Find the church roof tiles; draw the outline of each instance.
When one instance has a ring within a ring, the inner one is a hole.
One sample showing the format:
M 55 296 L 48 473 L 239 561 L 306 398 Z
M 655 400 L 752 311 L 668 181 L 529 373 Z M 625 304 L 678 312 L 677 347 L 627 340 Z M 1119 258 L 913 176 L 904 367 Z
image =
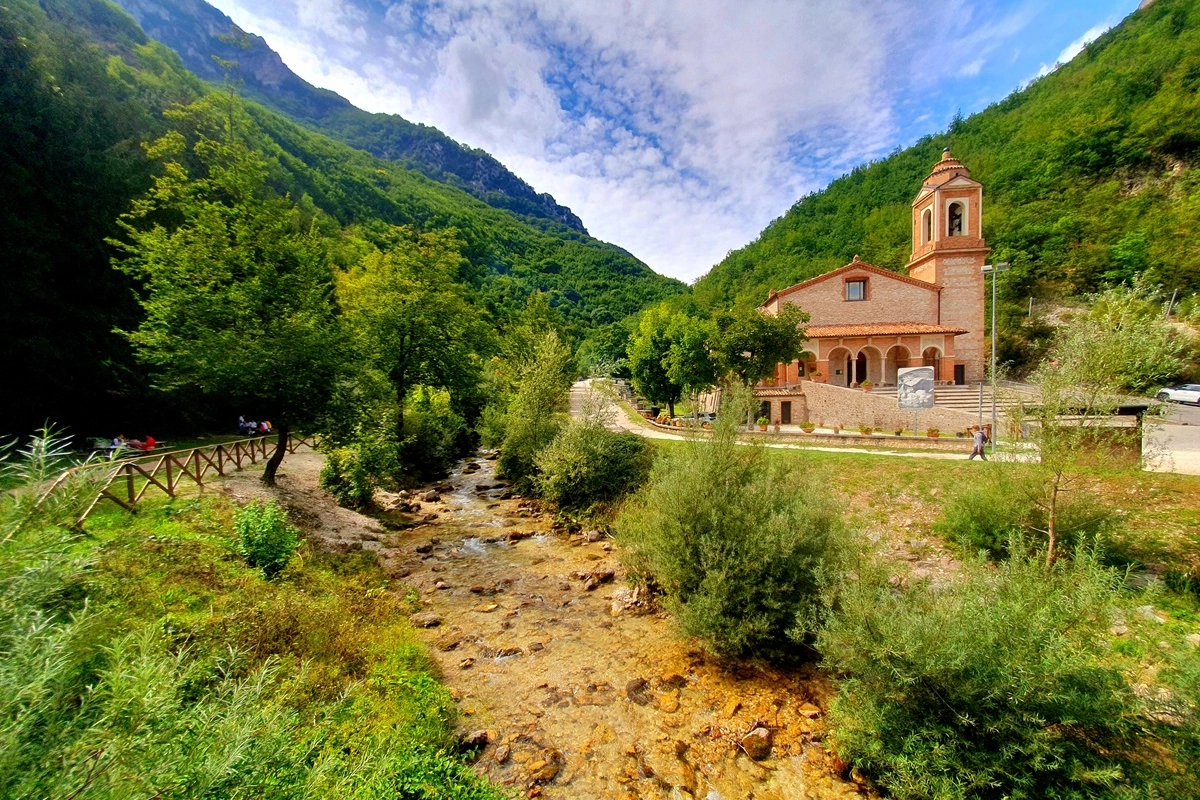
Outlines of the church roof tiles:
M 969 332 L 964 329 L 926 323 L 910 322 L 898 322 L 894 323 L 872 323 L 837 325 L 808 326 L 805 330 L 808 339 L 846 338 L 932 334 L 937 335 L 952 334 L 957 335 Z

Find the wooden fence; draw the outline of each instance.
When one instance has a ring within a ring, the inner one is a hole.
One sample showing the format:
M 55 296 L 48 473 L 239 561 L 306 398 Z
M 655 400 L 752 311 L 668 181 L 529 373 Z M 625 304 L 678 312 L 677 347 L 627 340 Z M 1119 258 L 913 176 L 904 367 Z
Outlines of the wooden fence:
M 252 437 L 214 445 L 124 458 L 80 466 L 76 470 L 108 470 L 107 476 L 101 479 L 99 492 L 76 522 L 76 526 L 82 526 L 101 501 L 108 500 L 131 512 L 149 491 L 159 491 L 174 499 L 181 484 L 193 484 L 203 488 L 205 478 L 212 475 L 224 476 L 228 470 L 240 470 L 245 463 L 256 464 L 268 460 L 274 452 L 277 439 L 273 437 Z M 315 447 L 316 436 L 289 435 L 286 446 L 286 453 L 295 453 L 300 446 Z M 56 485 L 66 480 L 73 471 L 67 471 L 55 481 Z

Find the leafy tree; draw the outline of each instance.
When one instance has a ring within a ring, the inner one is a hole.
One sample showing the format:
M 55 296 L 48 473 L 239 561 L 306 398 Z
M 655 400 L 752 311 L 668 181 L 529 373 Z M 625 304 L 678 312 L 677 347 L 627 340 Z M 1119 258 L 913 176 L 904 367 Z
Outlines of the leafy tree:
M 532 489 L 537 471 L 536 458 L 556 437 L 564 425 L 570 386 L 575 373 L 574 360 L 569 349 L 553 331 L 545 331 L 538 339 L 532 358 L 518 366 L 519 371 L 515 391 L 505 410 L 504 437 L 497 469 L 524 489 Z
M 640 394 L 653 403 L 667 404 L 669 416 L 674 416 L 674 405 L 680 398 L 683 388 L 682 384 L 672 379 L 669 373 L 669 359 L 672 343 L 669 332 L 673 318 L 671 311 L 663 304 L 645 312 L 634 335 L 629 342 L 628 354 L 631 374 L 634 387 Z
M 1047 560 L 1052 563 L 1057 556 L 1060 533 L 1059 513 L 1064 494 L 1077 484 L 1079 466 L 1099 452 L 1128 443 L 1130 431 L 1114 426 L 1112 415 L 1122 403 L 1122 393 L 1143 390 L 1180 370 L 1184 345 L 1142 288 L 1114 288 L 1094 298 L 1093 310 L 1061 328 L 1045 362 L 1029 378 L 1039 388 L 1039 398 L 1020 421 L 1027 424 L 1039 448 L 1042 477 L 1037 505 L 1044 513 L 1044 533 L 1047 538 Z
M 396 245 L 386 252 L 372 251 L 349 270 L 337 275 L 337 295 L 355 351 L 372 367 L 385 374 L 395 393 L 396 442 L 404 438 L 404 406 L 409 391 L 418 384 L 469 393 L 478 384 L 481 365 L 480 352 L 489 348 L 489 336 L 477 310 L 469 301 L 464 287 L 455 280 L 463 263 L 459 242 L 451 232 L 417 233 L 397 230 Z
M 743 386 L 751 386 L 774 374 L 777 364 L 792 361 L 799 357 L 806 339 L 802 328 L 809 318 L 797 305 L 785 303 L 777 315 L 766 315 L 749 306 L 740 306 L 715 316 L 716 330 L 712 346 L 717 365 L 728 379 L 735 379 Z
M 319 214 L 308 202 L 296 203 L 271 191 L 267 182 L 269 160 L 224 131 L 219 109 L 207 98 L 171 116 L 193 137 L 190 145 L 182 132 L 171 132 L 147 147 L 150 157 L 165 159 L 164 170 L 150 189 L 120 221 L 127 239 L 114 243 L 125 255 L 114 265 L 144 284 L 138 299 L 146 316 L 137 328 L 126 333 L 141 359 L 154 367 L 158 387 L 169 391 L 197 393 L 253 406 L 256 414 L 273 419 L 279 441 L 262 479 L 272 485 L 292 426 L 313 424 L 326 401 L 340 357 L 332 303 L 332 276 Z M 185 158 L 195 163 L 192 171 L 183 164 Z
M 666 333 L 670 343 L 666 357 L 667 377 L 671 382 L 680 386 L 683 393 L 693 397 L 716 385 L 719 375 L 718 366 L 712 355 L 712 342 L 716 328 L 707 320 L 681 313 L 672 317 Z

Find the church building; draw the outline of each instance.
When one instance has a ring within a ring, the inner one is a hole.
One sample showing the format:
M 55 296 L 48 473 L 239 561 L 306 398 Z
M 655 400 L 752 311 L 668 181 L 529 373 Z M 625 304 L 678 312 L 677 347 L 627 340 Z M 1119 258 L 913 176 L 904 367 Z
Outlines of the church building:
M 807 350 L 799 361 L 777 366 L 775 387 L 794 387 L 803 379 L 849 388 L 868 381 L 876 385 L 895 385 L 898 368 L 933 365 L 938 382 L 946 384 L 974 383 L 985 379 L 985 352 L 984 263 L 989 250 L 982 235 L 982 187 L 947 149 L 924 183 L 912 204 L 912 255 L 903 274 L 880 268 L 855 259 L 845 266 L 784 289 L 770 292 L 761 312 L 775 315 L 784 303 L 795 304 L 809 314 Z

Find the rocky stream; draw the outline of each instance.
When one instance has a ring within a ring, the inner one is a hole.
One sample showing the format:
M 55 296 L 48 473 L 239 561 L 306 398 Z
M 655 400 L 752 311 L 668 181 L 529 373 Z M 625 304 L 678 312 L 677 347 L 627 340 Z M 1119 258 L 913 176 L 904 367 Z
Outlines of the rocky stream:
M 304 452 L 289 456 L 276 493 L 315 546 L 335 551 L 372 550 L 401 591 L 416 591 L 422 608 L 411 618 L 425 638 L 461 711 L 464 737 L 481 748 L 477 769 L 523 796 L 582 800 L 620 798 L 821 800 L 856 796 L 865 790 L 839 778 L 824 745 L 823 712 L 832 693 L 830 679 L 812 667 L 786 671 L 759 663 L 720 663 L 674 632 L 669 616 L 627 584 L 615 543 L 599 532 L 564 528 L 534 502 L 514 496 L 485 457 L 464 460 L 444 483 L 420 491 L 380 497 L 382 509 L 372 518 L 337 507 L 317 485 L 321 455 Z M 249 474 L 225 487 L 239 500 L 265 492 Z M 396 531 L 399 519 L 417 524 Z

